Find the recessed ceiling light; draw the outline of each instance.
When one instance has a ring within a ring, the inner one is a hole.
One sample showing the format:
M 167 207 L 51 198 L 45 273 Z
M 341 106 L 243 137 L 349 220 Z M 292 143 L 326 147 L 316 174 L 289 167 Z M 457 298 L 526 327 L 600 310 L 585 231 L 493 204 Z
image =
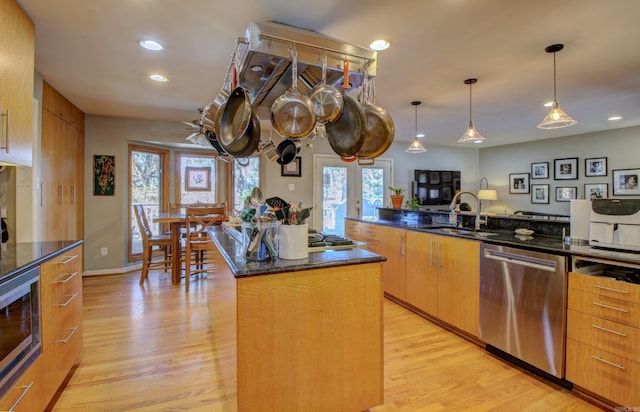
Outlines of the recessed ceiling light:
M 554 104 L 552 103 L 554 102 L 550 101 L 543 104 L 545 105 L 542 106 L 546 107 L 550 107 Z
M 621 120 L 622 118 L 622 116 L 614 115 L 616 116 L 612 116 L 607 119 L 610 121 L 614 121 Z
M 159 51 L 164 49 L 163 45 L 155 41 L 151 40 L 140 40 L 139 43 L 140 46 L 148 50 L 155 51 Z
M 169 80 L 168 78 L 162 75 L 157 74 L 153 74 L 149 76 L 150 79 L 155 81 L 158 82 L 168 82 Z
M 373 41 L 370 45 L 370 48 L 377 51 L 385 50 L 391 45 L 388 41 L 381 39 Z

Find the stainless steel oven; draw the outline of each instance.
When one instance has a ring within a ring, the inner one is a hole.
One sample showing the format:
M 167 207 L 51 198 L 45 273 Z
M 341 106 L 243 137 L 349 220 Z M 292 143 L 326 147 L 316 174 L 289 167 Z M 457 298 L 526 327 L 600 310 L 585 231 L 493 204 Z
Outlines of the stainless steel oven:
M 7 277 L 0 282 L 0 397 L 39 354 L 41 345 L 40 332 L 39 299 L 39 282 L 40 276 L 39 267 Z

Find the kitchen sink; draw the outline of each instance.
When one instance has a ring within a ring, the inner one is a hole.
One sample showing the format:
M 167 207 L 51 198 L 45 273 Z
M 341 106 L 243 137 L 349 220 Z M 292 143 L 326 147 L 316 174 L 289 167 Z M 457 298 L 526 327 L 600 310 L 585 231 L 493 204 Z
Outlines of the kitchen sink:
M 450 234 L 459 235 L 471 236 L 486 237 L 498 235 L 498 233 L 479 231 L 468 229 L 457 228 L 451 227 L 445 227 L 443 228 L 437 228 L 438 231 Z

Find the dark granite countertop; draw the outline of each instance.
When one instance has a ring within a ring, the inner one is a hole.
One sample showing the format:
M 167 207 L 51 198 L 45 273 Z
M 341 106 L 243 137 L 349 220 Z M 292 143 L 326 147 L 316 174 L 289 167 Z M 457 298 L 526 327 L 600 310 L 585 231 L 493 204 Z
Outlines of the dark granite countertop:
M 240 277 L 262 275 L 306 270 L 369 263 L 382 262 L 387 261 L 385 257 L 357 248 L 345 250 L 337 250 L 309 253 L 308 258 L 296 260 L 277 259 L 270 261 L 247 261 L 244 256 L 244 251 L 241 244 L 227 232 L 228 229 L 221 226 L 216 226 L 207 230 L 236 278 Z
M 441 235 L 451 236 L 475 240 L 490 244 L 495 244 L 562 255 L 587 257 L 610 260 L 623 263 L 640 264 L 640 253 L 618 251 L 605 249 L 593 248 L 587 245 L 565 244 L 560 237 L 539 235 L 523 236 L 516 235 L 513 231 L 489 230 L 483 230 L 479 233 L 474 232 L 472 228 L 465 228 L 469 233 L 451 233 L 447 231 L 443 224 L 405 224 L 401 222 L 383 221 L 379 220 L 373 221 L 347 217 L 346 219 L 420 231 Z M 496 234 L 489 236 L 482 235 L 482 232 L 490 232 Z
M 1 251 L 0 260 L 0 281 L 11 276 L 30 269 L 35 266 L 39 265 L 47 260 L 83 243 L 80 239 L 79 241 L 59 241 L 35 242 L 7 243 L 7 249 Z

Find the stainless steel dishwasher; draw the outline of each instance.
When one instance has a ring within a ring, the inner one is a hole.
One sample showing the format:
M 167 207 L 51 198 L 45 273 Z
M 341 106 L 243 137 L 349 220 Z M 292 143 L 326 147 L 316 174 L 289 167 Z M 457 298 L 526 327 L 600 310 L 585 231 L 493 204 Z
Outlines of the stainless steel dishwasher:
M 503 352 L 553 376 L 560 379 L 564 379 L 566 284 L 566 257 L 488 244 L 481 245 L 479 319 L 479 337 L 487 344 L 487 350 L 499 355 Z

